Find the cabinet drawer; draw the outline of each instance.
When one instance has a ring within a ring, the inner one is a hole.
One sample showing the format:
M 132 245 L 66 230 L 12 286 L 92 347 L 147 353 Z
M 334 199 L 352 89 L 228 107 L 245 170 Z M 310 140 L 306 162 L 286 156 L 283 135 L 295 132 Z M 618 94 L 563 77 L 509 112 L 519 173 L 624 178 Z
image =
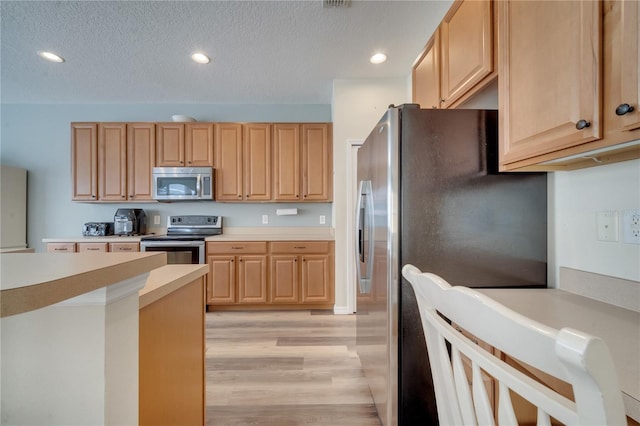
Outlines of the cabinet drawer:
M 110 243 L 109 245 L 111 253 L 112 252 L 139 252 L 139 244 L 137 243 Z
M 267 252 L 267 242 L 261 241 L 245 241 L 241 242 L 207 242 L 207 255 L 214 254 L 262 254 Z
M 286 242 L 271 242 L 271 253 L 285 253 L 289 254 L 294 253 L 329 253 L 330 249 L 330 241 L 290 241 Z
M 48 243 L 47 246 L 47 252 L 63 253 L 68 252 L 66 253 L 71 253 L 75 252 L 76 243 Z
M 78 243 L 77 246 L 77 251 L 80 252 L 107 252 L 109 251 L 109 247 L 108 243 Z

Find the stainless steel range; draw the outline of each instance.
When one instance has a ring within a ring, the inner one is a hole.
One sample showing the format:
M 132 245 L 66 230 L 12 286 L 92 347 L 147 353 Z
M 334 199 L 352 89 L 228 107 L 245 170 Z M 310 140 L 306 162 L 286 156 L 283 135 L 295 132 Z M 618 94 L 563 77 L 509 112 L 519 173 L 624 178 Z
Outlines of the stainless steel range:
M 222 216 L 216 216 L 187 215 L 188 216 L 168 216 L 167 235 L 147 236 L 141 237 L 141 251 L 163 251 L 167 252 L 167 262 L 170 264 L 205 264 L 205 239 L 210 236 L 218 235 L 222 234 Z

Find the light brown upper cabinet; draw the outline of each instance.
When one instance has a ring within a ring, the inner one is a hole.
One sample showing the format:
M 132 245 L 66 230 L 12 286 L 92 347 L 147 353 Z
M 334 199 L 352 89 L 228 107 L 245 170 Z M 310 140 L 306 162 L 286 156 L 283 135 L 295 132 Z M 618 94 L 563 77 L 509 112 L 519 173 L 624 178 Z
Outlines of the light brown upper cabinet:
M 302 140 L 302 197 L 303 201 L 332 201 L 332 125 L 325 123 L 301 124 Z
M 488 0 L 477 1 L 469 0 L 458 0 L 452 6 L 440 25 L 441 55 L 441 100 L 443 108 L 450 108 L 469 91 L 494 72 L 493 39 L 493 28 L 492 1 Z
M 271 198 L 271 188 L 272 184 L 271 173 L 272 158 L 271 125 L 262 123 L 248 123 L 243 125 L 244 174 L 244 199 L 251 201 L 269 201 Z
M 151 177 L 155 159 L 155 127 L 153 123 L 99 123 L 98 147 L 99 201 L 147 201 L 152 200 L 152 181 Z
M 159 123 L 157 126 L 157 144 L 156 148 L 157 154 L 157 166 L 170 167 L 213 167 L 214 163 L 214 123 Z
M 274 143 L 273 200 L 278 201 L 330 201 L 332 197 L 332 168 L 331 125 L 327 123 L 287 124 L 278 123 L 273 125 Z
M 242 137 L 242 125 L 238 123 L 221 123 L 216 125 L 215 150 L 215 175 L 216 201 L 243 201 L 243 160 Z
M 497 56 L 495 52 L 496 24 L 495 26 L 494 2 L 490 0 L 456 0 L 441 23 L 425 46 L 412 68 L 412 102 L 420 104 L 422 108 L 454 108 L 459 106 L 493 81 L 497 75 Z
M 603 112 L 605 139 L 612 142 L 624 142 L 640 138 L 638 130 L 640 126 L 640 71 L 638 67 L 640 52 L 640 30 L 639 26 L 640 18 L 640 9 L 638 1 L 622 1 L 606 0 L 604 4 L 604 20 L 603 24 L 604 36 L 604 93 Z
M 125 201 L 127 197 L 127 136 L 126 123 L 100 123 L 98 127 L 98 147 L 99 199 L 102 201 Z
M 127 123 L 127 189 L 129 201 L 143 201 L 153 200 L 152 183 L 152 171 L 155 164 L 155 150 L 156 146 L 155 129 L 155 123 Z
M 71 123 L 71 164 L 72 186 L 72 200 L 77 201 L 96 201 L 98 194 L 98 173 L 97 168 L 98 162 L 97 158 L 98 154 L 98 123 Z
M 216 128 L 215 148 L 216 190 L 216 201 L 269 201 L 271 197 L 271 125 L 262 123 L 217 123 Z
M 569 170 L 640 158 L 640 146 L 637 142 L 625 143 L 640 139 L 640 116 L 638 112 L 639 86 L 638 2 L 633 1 L 568 1 L 544 2 L 522 1 L 499 1 L 500 37 L 500 161 L 502 170 Z
M 601 3 L 596 1 L 559 1 L 549 2 L 527 1 L 499 1 L 498 5 L 500 30 L 499 54 L 500 58 L 499 98 L 500 106 L 500 162 L 504 169 L 510 169 L 509 164 L 597 139 L 603 135 L 600 116 L 601 80 Z
M 412 91 L 413 102 L 418 104 L 423 108 L 431 108 L 435 109 L 440 108 L 440 102 L 441 98 L 440 91 L 440 30 L 438 28 L 426 45 L 422 53 L 414 65 L 412 71 Z

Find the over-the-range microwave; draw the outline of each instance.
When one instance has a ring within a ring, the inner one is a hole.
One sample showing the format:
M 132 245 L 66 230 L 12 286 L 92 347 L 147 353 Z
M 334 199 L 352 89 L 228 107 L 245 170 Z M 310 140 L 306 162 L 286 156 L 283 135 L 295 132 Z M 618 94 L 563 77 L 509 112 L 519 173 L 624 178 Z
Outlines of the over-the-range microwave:
M 153 167 L 153 198 L 160 201 L 178 201 L 201 200 L 213 200 L 214 169 L 210 167 Z

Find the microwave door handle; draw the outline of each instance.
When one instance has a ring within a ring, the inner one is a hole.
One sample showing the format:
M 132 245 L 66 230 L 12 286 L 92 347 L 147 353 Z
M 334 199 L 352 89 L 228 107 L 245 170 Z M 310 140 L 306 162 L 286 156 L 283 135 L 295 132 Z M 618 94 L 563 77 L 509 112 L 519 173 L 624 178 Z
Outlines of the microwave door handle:
M 201 176 L 202 175 L 198 174 L 196 180 L 196 192 L 198 196 L 198 197 L 202 197 L 202 189 L 201 180 Z

